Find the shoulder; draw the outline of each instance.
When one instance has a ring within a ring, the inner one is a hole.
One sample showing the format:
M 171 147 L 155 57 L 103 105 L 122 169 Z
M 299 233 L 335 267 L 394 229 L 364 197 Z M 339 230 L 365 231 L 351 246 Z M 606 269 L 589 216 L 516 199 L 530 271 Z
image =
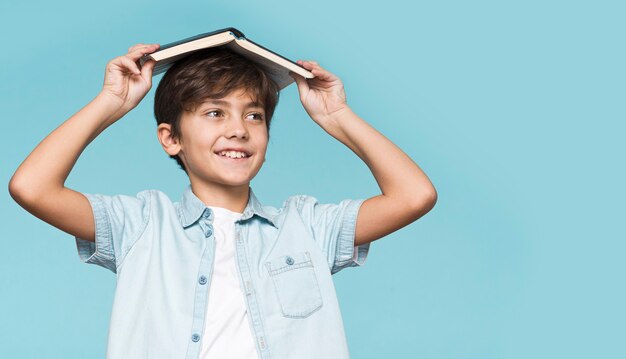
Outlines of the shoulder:
M 142 199 L 148 201 L 160 203 L 165 203 L 174 204 L 177 202 L 173 202 L 168 194 L 163 191 L 156 189 L 147 189 L 138 192 L 133 196 L 138 199 Z M 130 197 L 132 196 L 126 195 L 119 195 L 121 196 Z
M 168 195 L 162 191 L 154 189 L 147 189 L 135 193 L 134 195 L 128 194 L 118 194 L 113 196 L 95 195 L 86 195 L 91 201 L 93 197 L 98 197 L 94 199 L 107 202 L 114 207 L 120 207 L 126 211 L 129 212 L 134 210 L 142 213 L 144 217 L 148 217 L 150 213 L 159 208 L 173 208 L 174 204 Z
M 283 201 L 280 208 L 276 208 L 268 206 L 262 206 L 268 211 L 274 211 L 277 215 L 281 214 L 285 214 L 291 212 L 301 212 L 305 204 L 309 204 L 318 203 L 318 199 L 312 196 L 300 194 L 290 196 Z
M 301 194 L 288 197 L 283 203 L 279 211 L 285 220 L 297 216 L 306 222 L 333 221 L 345 217 L 345 215 L 352 216 L 356 216 L 363 199 L 343 199 L 337 202 L 326 202 L 320 201 L 317 197 L 310 195 Z
M 123 210 L 146 208 L 150 207 L 152 202 L 153 194 L 151 190 L 146 190 L 135 193 L 135 195 L 129 194 L 117 194 L 111 195 L 99 193 L 82 193 L 87 198 L 94 209 Z
M 318 198 L 310 195 L 302 194 L 296 194 L 298 195 L 293 195 L 284 200 L 282 206 L 281 210 L 291 209 L 300 211 L 306 205 L 313 205 L 319 202 Z
M 301 213 L 306 213 L 307 211 L 316 210 L 333 209 L 358 206 L 362 203 L 363 199 L 345 199 L 335 202 L 328 202 L 320 201 L 316 196 L 302 194 L 300 195 L 294 195 L 287 198 L 283 203 L 283 210 L 289 209 L 297 211 Z
M 173 201 L 170 195 L 161 190 L 155 189 L 148 189 L 138 193 L 137 196 L 144 196 L 150 198 L 150 204 L 154 211 L 160 212 L 162 215 L 167 212 L 171 212 L 176 213 L 180 208 L 182 204 L 182 200 Z
M 257 214 L 267 219 L 275 225 L 282 225 L 288 222 L 294 221 L 299 215 L 299 204 L 305 196 L 301 195 L 293 195 L 285 199 L 280 206 L 265 205 L 258 201 L 255 196 L 251 207 L 256 209 Z

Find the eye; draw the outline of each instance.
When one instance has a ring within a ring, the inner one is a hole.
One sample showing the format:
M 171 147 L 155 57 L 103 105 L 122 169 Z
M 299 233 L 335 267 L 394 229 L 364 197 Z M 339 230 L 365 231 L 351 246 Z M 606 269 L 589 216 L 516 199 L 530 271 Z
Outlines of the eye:
M 221 117 L 223 114 L 224 113 L 220 110 L 209 110 L 211 111 L 207 111 L 205 115 L 209 117 Z
M 264 118 L 262 113 L 252 113 L 247 116 L 247 117 L 253 119 L 253 120 L 262 121 Z

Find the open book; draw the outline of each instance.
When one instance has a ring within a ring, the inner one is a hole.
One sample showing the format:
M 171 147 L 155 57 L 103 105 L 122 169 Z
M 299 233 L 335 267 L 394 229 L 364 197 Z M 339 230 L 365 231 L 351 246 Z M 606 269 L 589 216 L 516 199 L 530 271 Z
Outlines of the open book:
M 243 33 L 232 27 L 198 35 L 175 42 L 160 46 L 159 50 L 151 54 L 144 55 L 139 61 L 142 66 L 147 60 L 152 59 L 156 61 L 153 72 L 153 76 L 163 73 L 176 61 L 198 50 L 221 46 L 227 47 L 260 65 L 277 84 L 281 90 L 295 81 L 289 74 L 289 70 L 306 78 L 314 78 L 313 74 L 296 63 L 246 38 Z

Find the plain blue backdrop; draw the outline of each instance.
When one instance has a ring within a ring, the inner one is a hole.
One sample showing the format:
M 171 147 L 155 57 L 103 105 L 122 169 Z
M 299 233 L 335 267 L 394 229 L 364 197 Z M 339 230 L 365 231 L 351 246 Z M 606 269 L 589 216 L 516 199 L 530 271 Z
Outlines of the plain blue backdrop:
M 19 2 L 11 0 L 0 3 L 0 98 L 4 149 L 0 181 L 6 187 L 16 168 L 45 136 L 90 101 L 101 89 L 106 63 L 136 43 L 166 43 L 223 27 L 236 26 L 251 39 L 292 59 L 314 59 L 343 79 L 350 105 L 359 115 L 404 150 L 425 171 L 439 192 L 435 209 L 414 223 L 373 243 L 365 267 L 344 270 L 334 277 L 353 358 L 603 358 L 626 358 L 625 220 L 625 50 L 624 43 L 626 7 L 619 1 L 398 1 L 375 2 L 322 0 L 318 1 L 41 1 Z M 73 237 L 30 215 L 11 199 L 6 188 L 0 194 L 1 241 L 0 280 L 0 358 L 104 358 L 116 275 L 100 267 L 80 263 Z M 298 100 L 295 84 L 284 90 L 273 121 L 267 162 L 251 184 L 262 202 L 278 207 L 288 195 L 310 194 L 327 203 L 347 198 L 368 198 L 381 192 L 364 162 L 309 119 Z M 177 201 L 189 180 L 158 144 L 152 108 L 157 76 L 151 91 L 137 108 L 108 129 L 84 151 L 65 184 L 85 193 L 134 194 L 145 189 L 161 189 Z

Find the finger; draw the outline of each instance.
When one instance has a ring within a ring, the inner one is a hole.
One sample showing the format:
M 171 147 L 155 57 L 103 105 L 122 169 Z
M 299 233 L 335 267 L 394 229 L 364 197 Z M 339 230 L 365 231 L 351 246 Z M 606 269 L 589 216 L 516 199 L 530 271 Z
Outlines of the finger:
M 308 71 L 310 71 L 312 68 L 311 64 L 306 61 L 302 60 L 298 60 L 296 63 Z
M 141 69 L 141 73 L 142 77 L 146 80 L 148 84 L 151 84 L 153 70 L 156 63 L 154 60 L 150 60 L 143 64 L 143 65 Z
M 141 44 L 136 44 L 130 47 L 128 50 L 129 53 L 134 51 L 140 48 L 147 47 L 154 45 L 156 44 L 147 44 L 139 43 Z
M 319 65 L 319 63 L 313 60 L 307 60 L 306 63 L 307 63 L 313 67 L 318 67 Z
M 148 53 L 156 51 L 161 46 L 157 44 L 150 44 L 150 45 L 139 47 L 137 48 L 133 51 L 128 54 L 130 54 L 143 53 Z
M 139 69 L 137 64 L 127 56 L 119 56 L 117 65 L 122 68 L 125 69 L 134 74 L 141 74 L 141 72 Z
M 307 82 L 305 78 L 293 72 L 289 72 L 289 74 L 296 82 L 298 89 L 299 93 L 302 94 L 306 93 L 309 89 L 308 83 Z
M 307 70 L 313 73 L 316 70 L 321 70 L 325 71 L 317 62 L 313 61 L 304 61 L 302 64 L 303 67 Z
M 327 81 L 333 81 L 338 79 L 338 77 L 327 70 L 324 69 L 320 67 L 316 67 L 318 68 L 313 68 L 310 70 L 313 75 L 317 78 Z
M 130 58 L 131 60 L 136 61 L 140 59 L 144 54 L 148 54 L 153 52 L 157 50 L 159 47 L 158 43 L 154 45 L 152 45 L 144 47 L 137 48 L 136 50 L 125 55 L 126 56 Z
M 309 61 L 300 61 L 299 63 L 308 70 L 309 70 L 315 67 L 313 63 Z
M 140 47 L 145 46 L 147 45 L 145 44 L 136 44 L 128 48 L 127 52 L 129 52 L 129 53 Z

